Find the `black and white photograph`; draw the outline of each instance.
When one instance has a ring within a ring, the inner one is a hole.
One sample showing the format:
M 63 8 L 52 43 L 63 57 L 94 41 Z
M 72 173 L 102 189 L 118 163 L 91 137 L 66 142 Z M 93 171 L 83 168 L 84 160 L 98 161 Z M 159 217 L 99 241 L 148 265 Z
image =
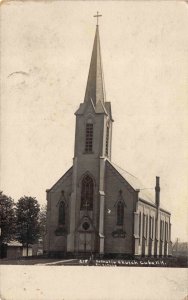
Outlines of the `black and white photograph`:
M 188 132 L 188 1 L 81 1 L 47 0 L 43 1 L 2 1 L 0 8 L 1 20 L 0 48 L 1 52 L 0 149 L 0 299 L 5 300 L 151 300 L 188 300 L 187 280 L 188 276 Z

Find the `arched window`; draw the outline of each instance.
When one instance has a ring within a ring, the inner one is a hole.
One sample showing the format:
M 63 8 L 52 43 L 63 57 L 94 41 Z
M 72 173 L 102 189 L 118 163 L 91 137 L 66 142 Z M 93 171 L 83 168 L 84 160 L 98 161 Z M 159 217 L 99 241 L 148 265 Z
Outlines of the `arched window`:
M 93 196 L 94 188 L 93 179 L 88 175 L 87 175 L 83 178 L 82 182 L 81 191 L 81 210 L 92 210 L 93 208 Z
M 65 223 L 65 202 L 63 201 L 61 201 L 59 207 L 59 220 L 58 221 L 59 225 L 64 225 Z
M 86 131 L 85 135 L 86 133 L 85 140 L 85 151 L 86 153 L 90 153 L 92 152 L 93 144 L 93 123 L 92 119 L 88 119 L 86 125 Z
M 123 225 L 124 215 L 124 203 L 121 201 L 120 200 L 117 204 L 117 225 Z

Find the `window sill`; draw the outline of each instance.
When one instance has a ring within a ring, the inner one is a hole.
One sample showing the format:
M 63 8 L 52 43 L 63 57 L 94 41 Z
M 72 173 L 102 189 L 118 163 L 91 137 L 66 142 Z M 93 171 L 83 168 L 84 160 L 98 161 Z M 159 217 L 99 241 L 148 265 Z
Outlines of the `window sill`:
M 139 235 L 134 235 L 135 240 L 136 239 L 140 239 Z
M 56 236 L 66 236 L 67 234 L 67 229 L 65 227 L 59 226 L 58 226 L 54 233 L 55 233 Z
M 125 238 L 126 236 L 126 232 L 122 229 L 118 229 L 112 232 L 113 239 L 114 238 Z
M 84 155 L 87 154 L 94 154 L 93 150 L 92 152 L 88 152 L 84 151 L 83 153 Z

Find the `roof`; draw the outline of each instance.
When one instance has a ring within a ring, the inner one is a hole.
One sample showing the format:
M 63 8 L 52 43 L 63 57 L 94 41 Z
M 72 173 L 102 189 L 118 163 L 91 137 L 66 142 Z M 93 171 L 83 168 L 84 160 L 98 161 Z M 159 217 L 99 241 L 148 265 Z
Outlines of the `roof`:
M 17 247 L 22 247 L 22 244 L 19 242 L 15 240 L 11 241 L 6 244 L 9 246 L 11 246 L 14 247 L 12 246 Z
M 109 102 L 105 102 L 104 104 L 107 112 L 110 117 L 112 121 L 114 121 L 112 116 L 111 107 L 111 103 Z
M 139 194 L 139 198 L 144 200 L 150 203 L 155 205 L 155 200 L 154 202 L 153 197 L 151 193 L 147 190 L 145 188 L 141 181 L 136 177 L 128 172 L 124 170 L 115 164 L 111 162 L 108 159 L 108 163 L 112 165 L 115 170 L 125 179 L 134 190 L 140 190 Z
M 79 107 L 75 113 L 75 115 L 82 115 L 86 112 L 85 111 L 89 105 L 92 106 L 93 110 L 95 114 L 104 114 L 108 115 L 112 122 L 113 122 L 113 120 L 111 112 L 111 104 L 112 103 L 108 102 L 103 103 L 100 99 L 95 106 L 91 98 L 90 100 L 86 101 L 88 102 L 81 103 Z
M 106 161 L 123 177 L 136 192 L 136 190 L 140 190 L 139 193 L 139 199 L 144 201 L 155 206 L 155 196 L 146 188 L 144 186 L 140 180 L 136 177 L 125 170 L 124 170 L 115 164 L 108 160 Z M 170 214 L 167 210 L 162 207 L 160 207 L 160 211 L 161 210 L 169 214 Z

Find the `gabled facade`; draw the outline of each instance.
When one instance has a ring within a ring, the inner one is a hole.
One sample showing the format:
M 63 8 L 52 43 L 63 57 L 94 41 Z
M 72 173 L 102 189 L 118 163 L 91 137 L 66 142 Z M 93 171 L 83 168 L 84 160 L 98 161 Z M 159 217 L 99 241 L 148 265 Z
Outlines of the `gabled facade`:
M 98 24 L 97 24 L 84 101 L 76 112 L 75 146 L 74 151 L 73 165 L 51 189 L 47 190 L 47 231 L 46 250 L 49 255 L 54 254 L 65 255 L 69 253 L 76 255 L 80 253 L 95 253 L 102 256 L 111 254 L 160 256 L 169 255 L 170 235 L 171 226 L 170 219 L 170 213 L 160 208 L 160 195 L 159 176 L 156 180 L 156 195 L 154 199 L 144 190 L 139 180 L 134 176 L 121 169 L 111 162 L 112 127 L 113 121 L 110 102 L 106 101 L 105 94 Z

